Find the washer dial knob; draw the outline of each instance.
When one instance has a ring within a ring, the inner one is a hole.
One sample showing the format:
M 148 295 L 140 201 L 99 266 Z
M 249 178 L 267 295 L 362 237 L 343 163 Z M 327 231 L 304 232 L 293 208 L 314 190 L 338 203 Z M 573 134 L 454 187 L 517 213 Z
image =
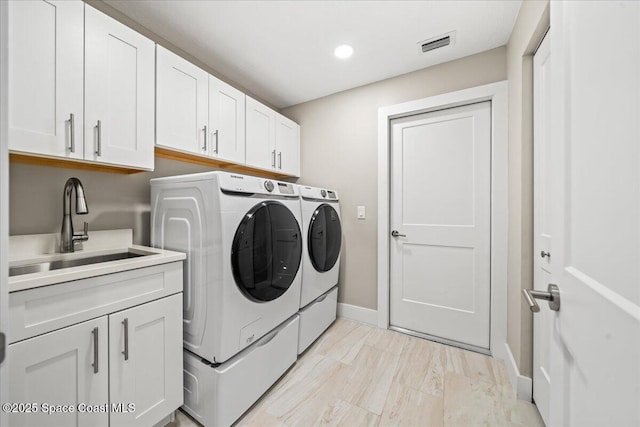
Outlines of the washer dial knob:
M 272 181 L 266 180 L 264 184 L 265 189 L 269 192 L 272 192 L 274 189 L 274 185 Z
M 322 189 L 321 192 L 322 197 L 326 197 L 326 190 Z

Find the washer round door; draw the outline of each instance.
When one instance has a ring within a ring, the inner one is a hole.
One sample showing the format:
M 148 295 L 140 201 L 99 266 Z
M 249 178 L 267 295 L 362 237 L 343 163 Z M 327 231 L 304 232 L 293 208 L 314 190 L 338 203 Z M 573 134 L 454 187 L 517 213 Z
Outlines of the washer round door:
M 314 211 L 309 225 L 307 245 L 310 260 L 314 268 L 319 272 L 325 272 L 331 270 L 336 263 L 340 253 L 341 243 L 341 227 L 339 215 L 335 209 L 328 204 L 322 204 Z
M 254 206 L 243 218 L 234 236 L 231 254 L 232 271 L 236 284 L 246 297 L 258 302 L 264 302 L 273 300 L 283 295 L 292 284 L 299 269 L 302 253 L 302 244 L 300 228 L 296 219 L 292 212 L 281 203 L 273 201 L 267 201 Z

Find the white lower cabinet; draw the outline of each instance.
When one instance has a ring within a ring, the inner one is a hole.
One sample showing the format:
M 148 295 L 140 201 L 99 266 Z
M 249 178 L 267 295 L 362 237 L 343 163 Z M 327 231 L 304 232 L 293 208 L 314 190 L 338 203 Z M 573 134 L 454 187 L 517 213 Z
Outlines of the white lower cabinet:
M 52 426 L 109 426 L 109 412 L 97 413 L 79 413 L 77 405 L 82 403 L 91 407 L 109 402 L 108 320 L 104 317 L 88 321 L 16 343 L 10 345 L 8 352 L 10 386 L 9 390 L 10 402 L 16 408 L 10 408 L 9 426 L 47 427 Z M 73 412 L 62 412 L 63 406 L 59 407 L 55 405 L 66 405 L 73 408 Z M 60 410 L 60 412 L 49 414 L 47 409 Z
M 121 404 L 124 408 L 129 403 L 135 403 L 135 411 L 111 412 L 111 426 L 153 426 L 182 404 L 183 394 L 182 375 L 182 293 L 170 297 L 122 311 L 109 316 L 109 387 L 111 404 Z
M 182 354 L 182 294 L 180 293 L 121 311 L 11 344 L 8 352 L 10 371 L 10 401 L 15 404 L 34 405 L 30 407 L 17 407 L 15 412 L 10 413 L 10 426 L 151 426 L 160 421 L 183 403 Z M 62 407 L 45 405 L 69 405 L 74 412 L 64 412 Z M 45 413 L 45 409 L 54 410 L 54 414 Z M 31 409 L 33 413 L 25 413 L 24 409 Z

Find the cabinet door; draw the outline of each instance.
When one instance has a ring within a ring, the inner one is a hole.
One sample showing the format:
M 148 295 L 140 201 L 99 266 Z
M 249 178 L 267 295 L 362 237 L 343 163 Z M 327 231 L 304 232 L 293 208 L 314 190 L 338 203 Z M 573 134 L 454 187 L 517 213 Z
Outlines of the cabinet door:
M 298 124 L 278 113 L 276 119 L 276 129 L 277 171 L 294 176 L 299 176 L 299 164 L 300 128 Z
M 210 143 L 208 132 L 208 73 L 177 55 L 158 45 L 157 50 L 157 127 L 156 144 L 162 146 L 202 155 L 208 154 Z
M 28 152 L 43 155 L 83 159 L 83 77 L 84 3 L 80 1 L 39 1 L 9 1 L 9 54 L 8 58 L 9 76 L 9 148 L 14 151 Z
M 209 154 L 215 157 L 241 164 L 245 162 L 245 94 L 229 85 L 210 75 L 209 80 L 209 119 L 211 143 Z
M 135 411 L 111 412 L 111 426 L 152 426 L 183 404 L 182 314 L 182 293 L 119 312 L 109 316 L 110 401 L 112 403 L 135 403 Z
M 275 120 L 276 112 L 248 96 L 246 96 L 246 164 L 252 166 L 265 169 L 274 170 L 276 165 L 275 132 Z
M 86 413 L 77 412 L 77 404 L 98 405 L 108 405 L 108 372 L 109 368 L 107 347 L 108 343 L 108 322 L 106 316 L 9 345 L 8 353 L 10 374 L 9 396 L 11 402 L 59 405 L 74 405 L 75 412 L 47 414 L 40 405 L 37 413 L 10 413 L 10 426 L 107 426 L 109 421 L 108 412 Z
M 155 72 L 154 43 L 142 35 L 87 5 L 85 10 L 85 159 L 107 163 L 146 169 L 154 169 L 154 124 Z

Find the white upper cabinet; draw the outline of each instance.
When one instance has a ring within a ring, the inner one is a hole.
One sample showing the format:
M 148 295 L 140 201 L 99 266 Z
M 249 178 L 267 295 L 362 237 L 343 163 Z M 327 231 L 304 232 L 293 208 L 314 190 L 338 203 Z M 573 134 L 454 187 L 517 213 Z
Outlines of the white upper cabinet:
M 275 122 L 276 112 L 268 107 L 248 96 L 246 98 L 246 163 L 247 165 L 270 170 L 274 170 L 276 165 L 275 130 Z
M 9 3 L 9 88 L 9 147 L 12 151 L 102 163 L 144 169 L 154 169 L 154 102 L 155 94 L 154 71 L 154 42 L 80 1 L 38 1 L 13 1 Z
M 154 51 L 155 43 L 135 31 L 87 5 L 85 11 L 85 159 L 100 162 L 149 169 L 154 169 L 154 104 L 155 94 Z
M 209 114 L 208 88 L 209 76 L 207 72 L 166 49 L 157 45 L 157 93 L 156 116 L 157 124 L 156 145 L 207 156 L 211 144 L 208 126 Z
M 246 101 L 246 164 L 252 166 L 288 175 L 299 176 L 299 159 L 300 129 L 299 125 L 268 107 L 247 96 Z
M 210 155 L 217 158 L 241 164 L 245 163 L 245 94 L 238 90 L 214 77 L 209 74 L 209 109 Z
M 300 126 L 296 123 L 280 114 L 276 114 L 276 138 L 277 160 L 276 170 L 285 174 L 295 176 L 300 176 L 299 166 L 300 164 L 299 152 L 300 140 Z
M 83 159 L 83 66 L 84 4 L 79 1 L 11 1 L 9 5 L 9 148 L 15 151 L 79 159 Z

